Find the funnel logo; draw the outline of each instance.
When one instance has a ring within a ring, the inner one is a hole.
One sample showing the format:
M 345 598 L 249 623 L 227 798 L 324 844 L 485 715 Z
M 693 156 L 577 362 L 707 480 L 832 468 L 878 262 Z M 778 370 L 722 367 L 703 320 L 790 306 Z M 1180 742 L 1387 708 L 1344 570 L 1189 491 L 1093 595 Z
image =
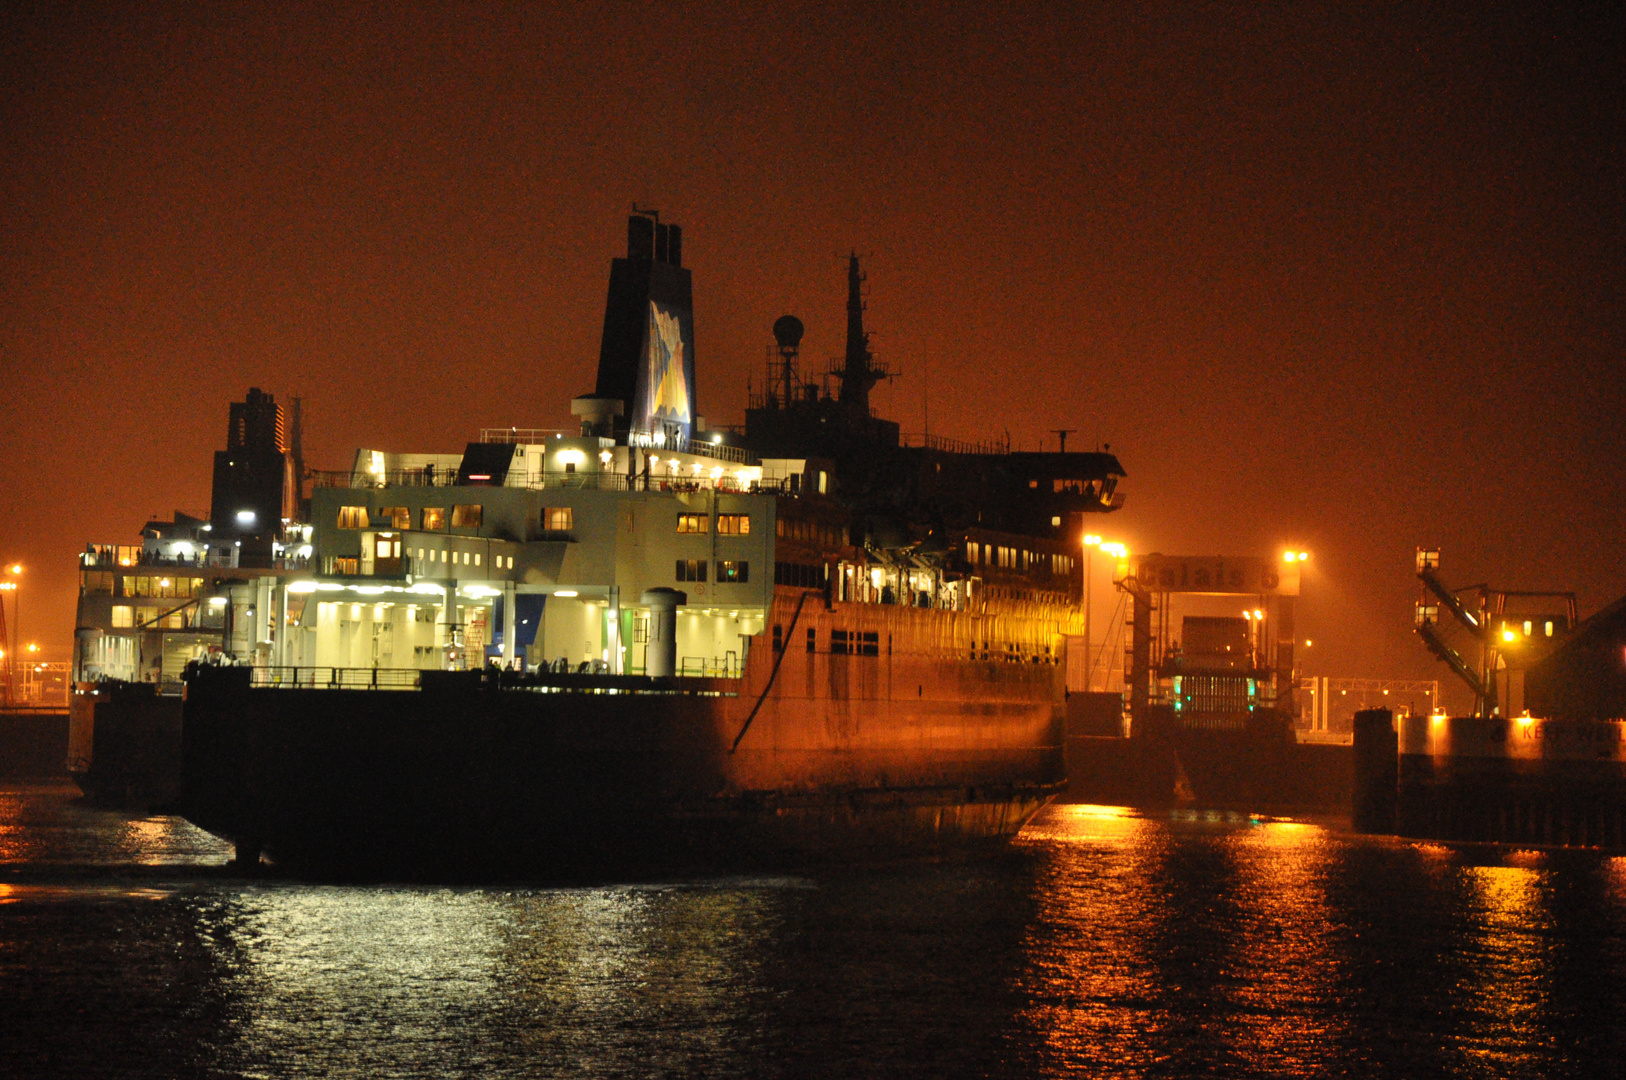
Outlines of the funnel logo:
M 645 362 L 640 378 L 638 416 L 644 431 L 663 434 L 676 427 L 680 438 L 687 439 L 692 423 L 692 401 L 691 386 L 692 364 L 688 330 L 683 313 L 669 311 L 652 300 L 645 335 Z

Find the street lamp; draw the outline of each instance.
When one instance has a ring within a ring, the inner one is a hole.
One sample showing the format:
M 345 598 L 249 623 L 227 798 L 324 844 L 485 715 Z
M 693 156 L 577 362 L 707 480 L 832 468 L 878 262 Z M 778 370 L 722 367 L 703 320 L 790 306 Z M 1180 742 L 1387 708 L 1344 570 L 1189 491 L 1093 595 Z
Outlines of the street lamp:
M 1093 652 L 1091 620 L 1091 598 L 1093 579 L 1093 550 L 1102 544 L 1102 537 L 1095 534 L 1085 534 L 1082 541 L 1085 557 L 1084 569 L 1085 629 L 1086 692 L 1093 691 Z
M 10 622 L 10 641 L 6 643 L 5 634 L 7 626 L 3 604 L 3 596 L 0 596 L 0 646 L 5 646 L 6 661 L 5 666 L 5 701 L 8 706 L 14 704 L 15 688 L 14 684 L 16 645 L 18 629 L 20 597 L 17 580 L 0 581 L 0 592 L 12 592 L 12 618 Z M 23 568 L 20 563 L 15 563 L 6 568 L 6 572 L 14 578 L 22 574 Z

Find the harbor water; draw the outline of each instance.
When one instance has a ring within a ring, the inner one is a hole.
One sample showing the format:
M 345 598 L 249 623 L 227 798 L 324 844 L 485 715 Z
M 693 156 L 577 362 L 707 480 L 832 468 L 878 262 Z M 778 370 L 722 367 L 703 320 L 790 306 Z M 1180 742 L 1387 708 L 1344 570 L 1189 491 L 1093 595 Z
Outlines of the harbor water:
M 1623 1075 L 1626 1047 L 1626 859 L 1590 852 L 1445 845 L 1356 836 L 1337 823 L 1184 812 L 1153 815 L 1100 807 L 1052 806 L 1001 857 L 976 861 L 859 868 L 793 877 L 740 877 L 547 887 L 340 885 L 229 875 L 227 846 L 171 817 L 134 820 L 85 807 L 67 784 L 14 782 L 0 789 L 0 1076 L 258 1077 L 645 1076 L 1597 1077 Z

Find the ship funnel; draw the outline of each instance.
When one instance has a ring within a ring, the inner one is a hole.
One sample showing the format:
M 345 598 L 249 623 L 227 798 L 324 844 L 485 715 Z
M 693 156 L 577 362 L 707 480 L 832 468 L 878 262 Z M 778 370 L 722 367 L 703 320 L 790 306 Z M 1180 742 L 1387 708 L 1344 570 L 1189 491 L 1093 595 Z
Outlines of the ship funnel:
M 613 437 L 614 418 L 624 415 L 625 404 L 617 398 L 589 395 L 575 398 L 571 401 L 571 414 L 581 419 L 581 434 L 585 437 L 595 436 Z
M 650 621 L 644 672 L 651 677 L 670 677 L 676 674 L 676 608 L 687 602 L 687 595 L 683 591 L 665 587 L 659 587 L 642 592 L 641 602 L 650 608 Z
M 628 241 L 627 258 L 634 263 L 648 263 L 652 261 L 656 240 L 656 231 L 654 219 L 636 214 L 628 217 Z

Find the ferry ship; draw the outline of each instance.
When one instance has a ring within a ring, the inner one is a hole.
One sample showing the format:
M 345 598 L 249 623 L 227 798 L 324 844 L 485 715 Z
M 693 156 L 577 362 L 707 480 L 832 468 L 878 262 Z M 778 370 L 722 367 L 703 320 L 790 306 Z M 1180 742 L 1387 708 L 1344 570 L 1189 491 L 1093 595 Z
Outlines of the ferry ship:
M 697 412 L 691 272 L 682 265 L 682 228 L 634 212 L 625 256 L 612 259 L 596 391 L 573 400 L 571 430 L 486 429 L 458 455 L 360 448 L 349 470 L 311 474 L 309 569 L 213 586 L 232 662 L 190 664 L 184 705 L 182 810 L 191 821 L 236 843 L 238 857 L 330 871 L 447 874 L 614 872 L 640 865 L 760 866 L 884 858 L 998 845 L 1063 788 L 1068 643 L 1084 632 L 1079 544 L 1087 518 L 1122 506 L 1122 466 L 1107 452 L 1028 453 L 901 435 L 898 424 L 873 415 L 869 392 L 887 374 L 870 352 L 859 258 L 848 259 L 847 355 L 821 379 L 800 368 L 801 321 L 788 315 L 774 323 L 768 377 L 751 395 L 744 428 L 709 427 Z

